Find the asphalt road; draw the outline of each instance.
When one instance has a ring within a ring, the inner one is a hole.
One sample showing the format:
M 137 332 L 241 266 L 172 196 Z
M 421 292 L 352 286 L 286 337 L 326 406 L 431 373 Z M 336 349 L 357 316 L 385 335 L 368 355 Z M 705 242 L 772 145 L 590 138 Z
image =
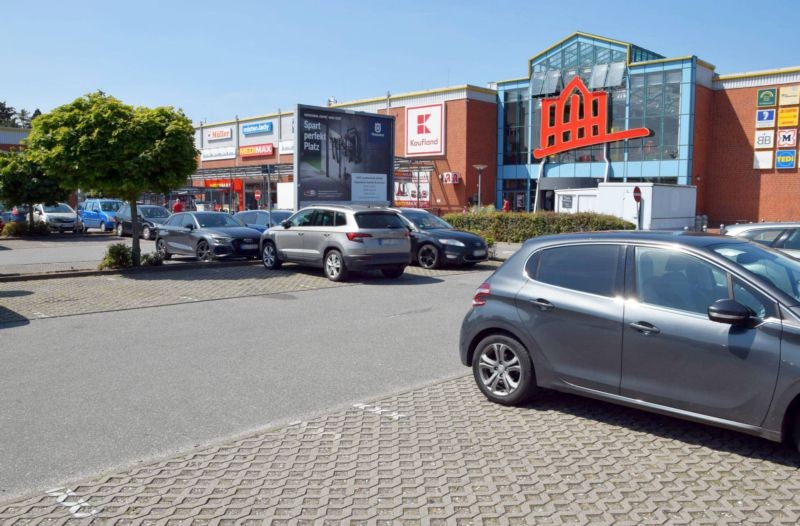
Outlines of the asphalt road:
M 318 413 L 372 399 L 469 372 L 457 361 L 458 330 L 475 288 L 490 274 L 486 269 L 467 273 L 436 276 L 408 275 L 397 281 L 367 278 L 351 286 L 36 320 L 22 326 L 0 326 L 0 401 L 0 499 L 46 489 L 51 485 L 92 475 L 239 435 L 310 417 Z M 183 284 L 190 293 L 193 282 L 188 278 Z

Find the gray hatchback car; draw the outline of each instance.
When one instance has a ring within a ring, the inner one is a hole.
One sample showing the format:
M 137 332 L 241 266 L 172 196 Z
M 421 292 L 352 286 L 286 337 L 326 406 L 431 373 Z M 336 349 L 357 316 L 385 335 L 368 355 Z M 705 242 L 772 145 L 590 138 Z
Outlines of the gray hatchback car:
M 618 232 L 549 236 L 529 240 L 476 291 L 472 308 L 463 321 L 460 337 L 460 361 L 471 367 L 478 386 L 488 399 L 501 404 L 519 404 L 533 397 L 539 387 L 555 389 L 749 433 L 776 441 L 790 439 L 796 448 L 800 442 L 800 262 L 761 245 L 730 237 L 688 233 Z
M 346 279 L 349 271 L 370 270 L 380 270 L 386 278 L 400 278 L 410 261 L 410 232 L 396 212 L 385 208 L 356 205 L 314 205 L 300 210 L 277 226 L 268 229 L 261 235 L 260 250 L 263 263 L 267 269 L 279 269 L 284 261 L 322 268 L 329 280 L 340 281 Z

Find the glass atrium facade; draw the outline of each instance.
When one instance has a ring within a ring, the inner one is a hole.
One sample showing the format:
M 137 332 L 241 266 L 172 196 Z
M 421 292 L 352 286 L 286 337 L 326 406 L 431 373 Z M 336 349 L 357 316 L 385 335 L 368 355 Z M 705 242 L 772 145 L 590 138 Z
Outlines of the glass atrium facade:
M 670 59 L 630 44 L 577 33 L 531 59 L 527 78 L 497 82 L 498 101 L 497 205 L 507 198 L 515 209 L 531 209 L 540 168 L 545 178 L 582 178 L 575 186 L 584 186 L 587 178 L 602 180 L 606 175 L 605 144 L 572 150 L 546 157 L 544 168 L 539 166 L 542 161 L 533 157 L 532 150 L 539 147 L 542 99 L 556 97 L 573 77 L 579 76 L 590 91 L 604 90 L 609 93 L 608 122 L 610 132 L 645 127 L 653 132 L 647 137 L 610 143 L 608 147 L 608 182 L 654 182 L 686 184 L 690 181 L 696 62 L 695 56 Z

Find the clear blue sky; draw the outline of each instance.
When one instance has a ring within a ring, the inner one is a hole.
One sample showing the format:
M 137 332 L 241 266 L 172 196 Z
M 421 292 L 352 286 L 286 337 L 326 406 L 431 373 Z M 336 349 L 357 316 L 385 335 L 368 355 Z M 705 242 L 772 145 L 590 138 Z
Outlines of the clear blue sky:
M 525 76 L 527 59 L 576 30 L 631 42 L 669 57 L 693 54 L 716 65 L 720 74 L 800 65 L 800 49 L 796 40 L 800 4 L 795 0 L 760 2 L 750 0 L 578 1 L 352 1 L 150 0 L 121 2 L 41 0 L 2 3 L 2 30 L 0 34 L 0 98 L 15 108 L 48 110 L 98 89 L 134 105 L 170 105 L 182 108 L 192 120 L 217 121 L 290 109 L 297 103 L 324 105 L 330 95 L 341 101 L 468 83 L 483 86 L 489 81 Z

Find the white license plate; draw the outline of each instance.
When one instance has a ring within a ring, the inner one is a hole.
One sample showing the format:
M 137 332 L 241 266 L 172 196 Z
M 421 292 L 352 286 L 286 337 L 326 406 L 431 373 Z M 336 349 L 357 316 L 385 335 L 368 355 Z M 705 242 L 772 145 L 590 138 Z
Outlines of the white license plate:
M 255 249 L 259 248 L 257 244 L 242 244 L 241 247 L 241 249 L 246 250 Z
M 400 244 L 398 239 L 393 239 L 389 238 L 391 239 L 379 239 L 379 244 L 382 246 L 396 245 Z
M 478 257 L 486 255 L 486 250 L 475 250 L 473 254 L 474 254 L 474 256 Z

